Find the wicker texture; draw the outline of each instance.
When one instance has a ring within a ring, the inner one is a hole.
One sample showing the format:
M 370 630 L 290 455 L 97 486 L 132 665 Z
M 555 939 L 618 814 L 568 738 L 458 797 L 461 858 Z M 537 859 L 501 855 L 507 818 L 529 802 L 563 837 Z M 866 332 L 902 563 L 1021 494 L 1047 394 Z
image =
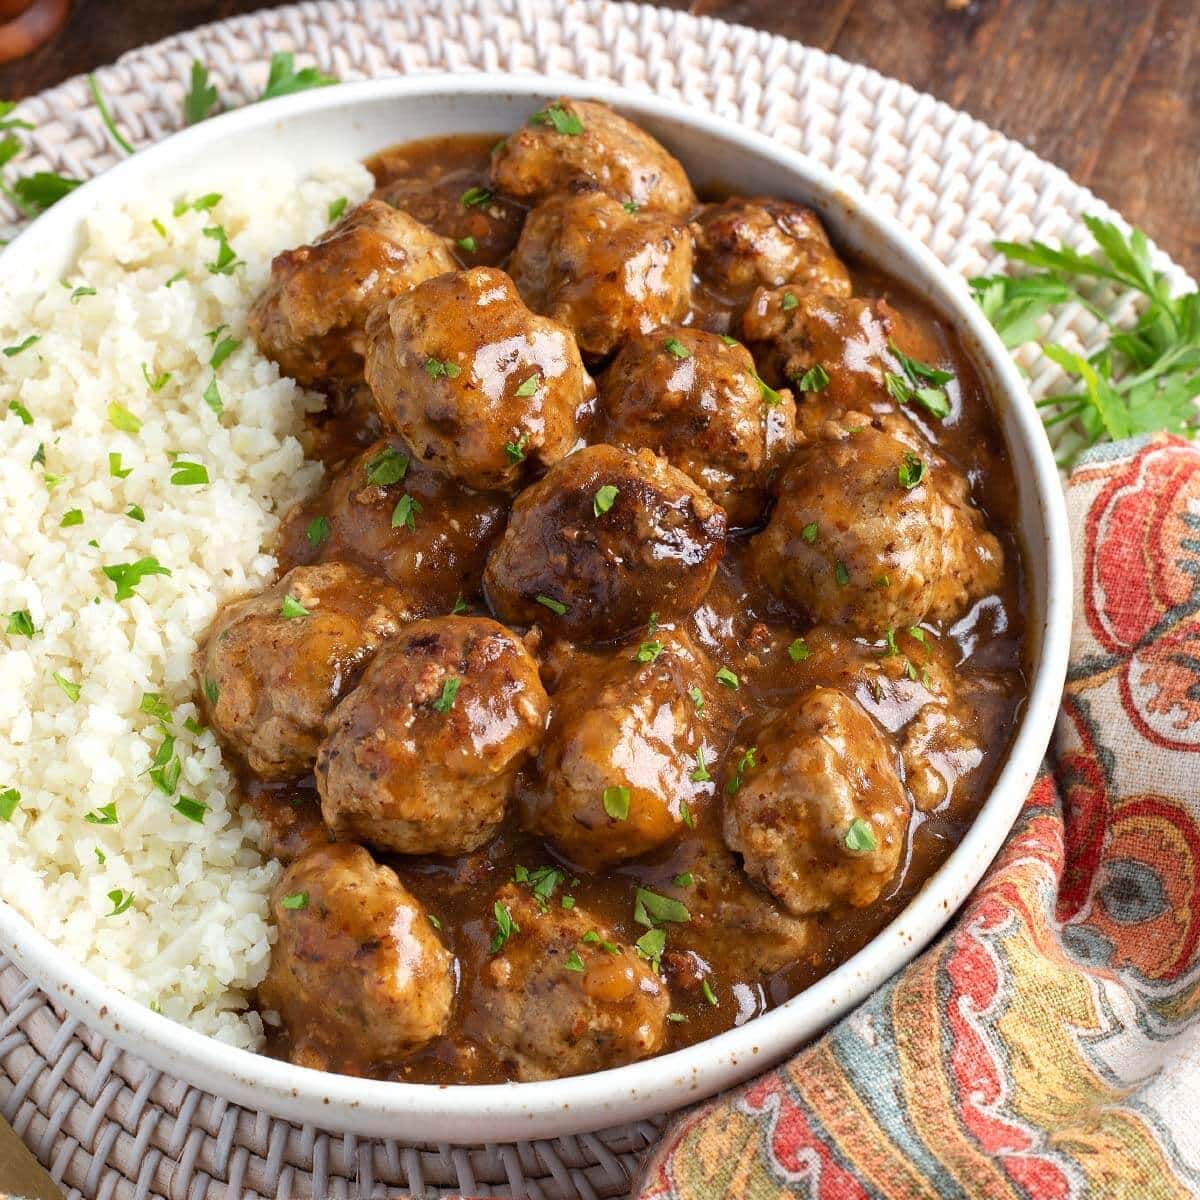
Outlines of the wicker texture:
M 191 60 L 204 60 L 226 104 L 240 103 L 261 91 L 271 51 L 289 50 L 343 79 L 447 70 L 536 71 L 610 81 L 671 96 L 754 127 L 824 163 L 902 221 L 952 268 L 970 276 L 993 268 L 992 239 L 1065 238 L 1078 243 L 1081 212 L 1112 213 L 1059 170 L 978 122 L 895 81 L 798 44 L 713 20 L 603 0 L 330 0 L 287 7 L 202 28 L 135 52 L 97 74 L 117 122 L 136 145 L 149 144 L 181 126 L 181 101 Z M 151 1069 L 53 1008 L 48 998 L 0 954 L 0 1110 L 69 1195 L 103 1200 L 425 1196 L 454 1194 L 581 1198 L 623 1195 L 642 1152 L 657 1138 L 661 1120 L 552 1141 L 451 1148 L 329 1134 L 240 1108 Z M 35 123 L 34 158 L 21 166 L 88 177 L 117 160 L 83 80 L 75 79 L 24 104 L 21 113 Z M 1054 336 L 1088 351 L 1098 331 L 1094 319 L 1076 307 L 1060 317 Z M 1160 259 L 1176 288 L 1189 283 L 1177 266 Z M 1031 380 L 1035 393 L 1053 383 L 1047 368 Z M 17 215 L 0 207 L 0 223 Z

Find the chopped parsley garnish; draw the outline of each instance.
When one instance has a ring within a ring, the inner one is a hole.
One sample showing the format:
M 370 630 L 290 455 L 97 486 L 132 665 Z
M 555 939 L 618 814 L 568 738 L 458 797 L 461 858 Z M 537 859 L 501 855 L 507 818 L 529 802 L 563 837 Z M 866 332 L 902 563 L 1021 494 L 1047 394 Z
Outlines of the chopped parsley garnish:
M 477 252 L 477 239 L 473 236 L 468 235 L 458 239 L 456 243 L 459 248 L 467 253 L 473 254 Z
M 614 820 L 623 821 L 628 819 L 630 808 L 631 793 L 629 788 L 624 786 L 611 786 L 604 789 L 602 795 L 602 802 L 604 810 L 608 816 Z
M 641 206 L 637 202 L 631 201 L 626 201 L 621 203 L 623 210 L 627 213 L 632 214 L 640 211 Z
M 206 731 L 206 727 L 201 724 L 193 717 L 187 717 L 183 723 L 183 727 L 190 733 L 198 737 L 202 735 Z
M 504 945 L 514 933 L 520 932 L 520 927 L 512 918 L 510 909 L 499 901 L 495 901 L 493 907 L 493 913 L 497 929 L 491 938 L 490 952 L 495 955 Z
M 593 504 L 594 515 L 598 517 L 608 512 L 611 508 L 618 494 L 619 490 L 617 486 L 609 484 L 598 489 L 595 494 Z
M 166 228 L 158 218 L 151 218 L 151 226 L 155 231 L 164 241 L 168 240 L 168 234 Z
M 329 204 L 327 212 L 327 219 L 330 224 L 335 223 L 340 218 L 347 208 L 348 202 L 348 198 L 344 196 L 335 199 Z
M 32 638 L 36 632 L 29 610 L 13 610 L 7 614 L 7 626 L 6 631 L 8 635 Z
M 296 619 L 305 617 L 309 615 L 309 610 L 291 595 L 285 595 L 281 603 L 280 613 L 283 617 L 289 619 Z
M 718 1005 L 718 1000 L 707 977 L 702 981 L 701 990 L 704 997 L 707 1002 L 714 1007 Z
M 409 463 L 408 456 L 388 447 L 368 462 L 365 467 L 367 483 L 382 487 L 387 487 L 401 481 L 405 476 Z
M 653 971 L 657 973 L 661 968 L 661 957 L 666 945 L 666 932 L 662 928 L 649 930 L 634 942 L 634 948 L 639 955 L 648 961 Z
M 215 344 L 209 365 L 214 373 L 232 353 L 242 344 L 240 340 L 229 337 L 225 337 Z
M 280 51 L 272 54 L 270 61 L 267 83 L 259 99 L 267 100 L 315 88 L 327 86 L 338 83 L 335 77 L 324 74 L 315 67 L 307 67 L 296 72 L 292 51 Z
M 537 603 L 542 605 L 557 615 L 561 616 L 566 614 L 569 610 L 569 606 L 551 597 L 540 594 L 535 598 Z
M 202 394 L 202 398 L 206 405 L 219 417 L 224 409 L 215 374 L 210 379 L 209 383 Z
M 202 825 L 205 814 L 208 810 L 205 804 L 187 796 L 181 795 L 178 800 L 173 806 L 174 810 L 187 819 Z
M 172 287 L 175 283 L 187 278 L 187 271 L 184 269 L 180 269 L 171 276 L 164 282 L 164 286 L 168 288 Z
M 84 821 L 97 825 L 114 825 L 118 823 L 116 803 L 111 803 L 85 814 Z
M 695 823 L 693 815 L 691 812 L 690 807 L 686 801 L 680 801 L 680 818 L 687 828 L 691 829 L 695 829 Z
M 99 865 L 104 866 L 107 860 L 107 856 L 98 846 L 94 846 L 93 851 Z
M 523 381 L 514 392 L 516 397 L 525 398 L 531 397 L 535 395 L 540 385 L 540 380 L 538 374 L 532 374 Z
M 690 921 L 690 912 L 681 902 L 670 897 L 663 896 L 648 889 L 638 887 L 635 892 L 634 921 L 650 929 L 665 923 L 685 923 Z
M 21 801 L 21 794 L 16 788 L 7 788 L 0 792 L 0 820 L 10 821 Z
M 215 225 L 203 228 L 202 232 L 204 236 L 213 239 L 217 242 L 217 255 L 213 262 L 206 264 L 207 270 L 212 274 L 231 274 L 238 266 L 243 265 L 230 244 L 224 225 Z
M 109 470 L 110 476 L 120 479 L 123 479 L 132 474 L 133 468 L 122 468 L 122 456 L 120 452 L 109 452 L 108 456 Z
M 726 783 L 724 791 L 728 795 L 736 795 L 743 785 L 743 776 L 757 765 L 756 760 L 757 747 L 750 747 L 742 753 L 735 766 L 734 772 Z
M 653 663 L 663 651 L 664 645 L 660 640 L 641 642 L 636 653 L 636 661 L 645 664 Z
M 839 559 L 835 565 L 834 573 L 835 577 L 835 581 L 838 587 L 843 587 L 847 586 L 849 579 L 848 571 L 844 563 Z
M 440 360 L 434 357 L 428 357 L 425 362 L 424 366 L 427 374 L 434 379 L 443 377 L 453 379 L 458 377 L 461 373 L 461 368 L 458 364 L 448 360 Z
M 485 205 L 490 202 L 494 194 L 491 189 L 479 186 L 473 186 L 465 191 L 461 197 L 461 202 L 464 207 L 477 207 Z
M 871 826 L 861 818 L 855 818 L 851 823 L 844 837 L 844 843 L 847 849 L 853 852 L 871 852 L 877 850 L 877 842 Z
M 322 515 L 313 519 L 307 527 L 306 536 L 309 543 L 313 548 L 319 547 L 330 535 L 330 523 L 328 517 Z
M 96 295 L 98 290 L 89 286 L 78 286 L 72 292 L 70 298 L 70 303 L 76 304 L 83 298 Z
M 29 217 L 53 206 L 59 200 L 81 185 L 83 181 L 67 177 L 51 172 L 36 172 L 30 175 L 21 177 L 13 181 L 12 186 L 13 197 L 18 205 Z
M 113 906 L 112 911 L 104 915 L 110 917 L 121 915 L 129 909 L 134 900 L 134 894 L 130 891 L 117 889 L 107 893 L 107 897 Z
M 442 928 L 442 923 L 438 917 L 432 913 L 427 913 L 427 919 L 432 927 L 440 931 Z
M 652 612 L 649 617 L 647 623 L 647 636 L 651 638 L 657 630 L 658 626 L 658 612 Z
M 178 486 L 200 486 L 209 484 L 210 480 L 207 468 L 202 464 L 177 459 L 172 465 L 171 484 Z
M 684 872 L 675 876 L 672 881 L 674 885 L 681 887 L 689 887 L 693 885 L 694 881 L 694 875 L 690 872 Z
M 919 626 L 914 625 L 907 628 L 907 633 L 922 645 L 928 654 L 930 648 L 926 632 Z
M 536 901 L 544 912 L 558 885 L 566 879 L 565 872 L 550 866 L 542 866 L 530 871 L 519 864 L 514 870 L 514 881 L 529 887 Z
M 682 360 L 692 357 L 691 352 L 676 338 L 672 336 L 667 338 L 663 343 L 663 348 L 676 358 Z
M 697 749 L 696 756 L 696 766 L 690 776 L 691 782 L 706 782 L 711 781 L 711 776 L 707 768 L 705 760 L 704 748 L 701 744 Z
M 301 910 L 308 907 L 309 897 L 307 892 L 303 891 L 283 896 L 280 902 L 283 908 L 289 910 Z
M 201 62 L 194 60 L 191 65 L 189 89 L 184 97 L 183 108 L 186 125 L 192 125 L 198 123 L 208 117 L 218 102 L 218 94 L 215 87 L 210 86 L 208 71 Z
M 163 740 L 155 754 L 147 773 L 152 782 L 164 795 L 171 796 L 177 789 L 182 768 L 180 760 L 174 753 L 175 739 L 172 734 L 164 732 Z
M 726 334 L 720 334 L 719 337 L 723 344 L 728 347 L 738 346 L 740 343 L 734 338 Z
M 758 375 L 756 371 L 751 372 L 755 382 L 759 388 L 763 401 L 769 406 L 774 406 L 778 405 L 782 402 L 782 398 L 779 392 L 772 388 Z
M 792 661 L 797 663 L 805 661 L 809 656 L 810 652 L 805 640 L 803 637 L 797 637 L 792 641 L 788 647 L 788 654 Z
M 576 902 L 574 897 L 570 895 L 564 894 L 561 898 L 560 903 L 562 908 L 568 910 L 573 909 Z
M 15 357 L 34 345 L 41 340 L 40 335 L 32 334 L 16 344 L 3 348 L 2 354 L 6 357 L 11 358 Z
M 829 385 L 830 377 L 825 368 L 819 364 L 815 364 L 800 375 L 796 380 L 797 385 L 802 392 L 819 392 L 823 390 Z
M 46 472 L 43 476 L 43 480 L 47 489 L 51 491 L 67 478 L 65 475 Z
M 790 311 L 794 309 L 798 306 L 799 302 L 795 295 L 790 292 L 785 292 L 781 299 L 781 309 L 784 311 Z
M 557 133 L 572 136 L 578 136 L 584 134 L 584 126 L 578 115 L 560 106 L 552 105 L 531 115 L 528 121 L 532 124 L 550 125 Z
M 393 510 L 390 523 L 392 528 L 404 527 L 411 531 L 416 529 L 416 516 L 422 512 L 422 506 L 416 499 L 406 492 L 400 497 Z
M 169 723 L 172 718 L 172 711 L 160 693 L 143 693 L 139 707 L 141 712 L 152 717 L 164 723 Z
M 699 686 L 692 684 L 689 688 L 687 693 L 697 711 L 703 709 L 705 703 L 703 694 Z
M 926 364 L 904 354 L 893 342 L 889 340 L 888 347 L 902 367 L 903 375 L 888 371 L 885 380 L 885 385 L 890 395 L 902 404 L 914 401 L 920 404 L 935 417 L 944 418 L 950 414 L 950 403 L 943 386 L 955 378 L 953 373 Z
M 67 696 L 71 703 L 77 703 L 81 693 L 81 684 L 73 682 L 60 673 L 56 672 L 51 677 Z
M 126 154 L 130 155 L 134 154 L 134 148 L 117 127 L 94 75 L 89 73 L 86 77 L 89 89 L 100 113 L 102 121 L 112 139 Z
M 206 679 L 204 683 L 204 692 L 209 703 L 215 705 L 217 702 L 219 694 L 219 689 L 215 680 L 211 679 Z
M 153 575 L 171 576 L 170 569 L 163 567 L 154 556 L 147 556 L 134 562 L 117 564 L 102 567 L 103 573 L 115 586 L 115 600 L 122 601 L 131 598 L 135 593 L 136 588 L 145 577 Z
M 213 192 L 203 195 L 189 205 L 184 201 L 184 210 L 190 207 L 192 211 L 198 212 L 205 212 L 209 211 L 217 205 L 223 198 L 222 194 Z M 177 210 L 176 215 L 181 215 Z
M 451 615 L 460 615 L 468 611 L 468 607 L 461 593 L 459 593 L 451 610 Z
M 142 426 L 142 421 L 128 409 L 114 401 L 108 405 L 107 414 L 110 424 L 118 430 L 132 434 L 137 434 Z
M 904 454 L 903 460 L 897 470 L 898 481 L 905 490 L 912 490 L 920 484 L 925 477 L 926 466 L 922 459 L 910 450 Z
M 44 443 L 39 443 L 30 461 L 30 465 L 41 465 L 44 467 L 46 463 Z
M 19 401 L 14 399 L 9 403 L 9 410 L 15 414 L 23 425 L 29 425 L 33 423 L 33 418 L 27 407 Z
M 60 527 L 64 528 L 82 525 L 84 522 L 84 517 L 81 509 L 73 508 L 65 512 L 60 522 Z
M 585 971 L 585 966 L 578 952 L 573 949 L 567 957 L 564 963 L 564 968 L 567 970 L 581 973 Z
M 666 1018 L 668 1022 L 677 1023 L 682 1023 L 687 1021 L 688 1019 L 686 1015 L 682 1013 L 673 1011 L 668 1013 Z
M 529 437 L 528 433 L 522 433 L 515 442 L 511 441 L 505 444 L 505 452 L 509 459 L 515 463 L 520 463 L 525 459 L 526 453 L 526 447 Z
M 141 365 L 141 370 L 145 381 L 151 392 L 158 393 L 168 383 L 172 376 L 170 372 L 165 372 L 152 377 L 149 371 L 147 364 L 143 362 Z
M 731 670 L 725 667 L 721 667 L 716 673 L 715 677 L 718 683 L 732 690 L 738 690 L 740 683 L 739 677 Z
M 442 714 L 447 713 L 453 706 L 462 681 L 456 677 L 449 677 L 443 683 L 441 694 L 433 703 L 434 710 Z

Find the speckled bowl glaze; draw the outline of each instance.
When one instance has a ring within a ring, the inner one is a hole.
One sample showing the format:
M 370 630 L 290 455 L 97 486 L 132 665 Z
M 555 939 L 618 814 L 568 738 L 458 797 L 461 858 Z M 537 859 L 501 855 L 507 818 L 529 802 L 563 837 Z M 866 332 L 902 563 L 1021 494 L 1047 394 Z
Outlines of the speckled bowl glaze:
M 556 94 L 590 97 L 610 103 L 662 140 L 697 183 L 735 180 L 740 192 L 784 195 L 816 207 L 839 243 L 909 283 L 955 328 L 989 386 L 1015 474 L 1030 596 L 1031 687 L 1006 763 L 970 831 L 902 913 L 857 954 L 788 1003 L 716 1038 L 652 1060 L 584 1076 L 548 1082 L 481 1086 L 437 1086 L 383 1082 L 324 1074 L 228 1047 L 167 1020 L 101 983 L 0 902 L 0 948 L 74 1016 L 162 1070 L 246 1107 L 331 1130 L 417 1141 L 472 1143 L 546 1137 L 594 1129 L 674 1110 L 757 1074 L 782 1059 L 856 1004 L 914 957 L 957 909 L 995 855 L 1017 816 L 1049 741 L 1064 681 L 1070 632 L 1071 562 L 1065 507 L 1055 463 L 1035 409 L 1007 352 L 972 300 L 966 287 L 897 222 L 872 211 L 825 169 L 749 130 L 685 106 L 576 80 L 472 74 L 384 79 L 327 88 L 231 112 L 168 138 L 75 191 L 30 226 L 2 255 L 7 277 L 55 282 L 77 255 L 83 222 L 90 212 L 158 181 L 180 190 L 204 184 L 218 158 L 223 170 L 280 163 L 310 165 L 349 154 L 360 157 L 399 141 L 440 134 L 511 128 Z

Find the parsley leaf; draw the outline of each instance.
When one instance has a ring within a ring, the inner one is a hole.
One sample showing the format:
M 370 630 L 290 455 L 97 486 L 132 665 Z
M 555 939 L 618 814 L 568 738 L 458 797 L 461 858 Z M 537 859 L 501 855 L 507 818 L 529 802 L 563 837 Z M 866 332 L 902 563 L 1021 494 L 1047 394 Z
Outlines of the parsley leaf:
M 7 788 L 0 792 L 0 820 L 10 821 L 21 800 L 21 794 L 16 788 Z
M 20 636 L 32 638 L 36 632 L 30 612 L 24 609 L 11 611 L 7 615 L 7 634 L 11 636 Z
M 410 494 L 406 493 L 399 499 L 393 510 L 391 521 L 391 528 L 405 527 L 411 531 L 416 529 L 416 516 L 422 512 L 422 505 Z
M 259 99 L 266 100 L 314 88 L 328 86 L 338 82 L 336 78 L 324 74 L 315 67 L 308 67 L 296 72 L 293 53 L 289 51 L 273 53 L 270 62 L 267 84 Z
M 401 481 L 405 476 L 409 463 L 408 456 L 388 447 L 369 461 L 365 466 L 367 482 L 380 487 L 387 487 Z
M 313 519 L 308 526 L 306 534 L 309 544 L 315 548 L 320 546 L 330 535 L 330 523 L 328 518 L 323 515 Z
M 456 677 L 450 677 L 444 680 L 441 694 L 433 703 L 434 709 L 441 714 L 447 713 L 453 706 L 462 681 Z
M 871 826 L 861 818 L 855 818 L 851 823 L 844 837 L 844 843 L 847 849 L 853 852 L 871 852 L 877 849 L 877 842 Z
M 593 506 L 594 515 L 598 517 L 608 512 L 611 508 L 620 490 L 614 485 L 604 485 L 595 492 Z
M 584 126 L 577 114 L 557 105 L 550 105 L 546 109 L 533 113 L 529 119 L 529 123 L 551 126 L 557 133 L 572 136 L 578 136 L 584 134 Z
M 624 786 L 611 786 L 604 789 L 602 795 L 602 805 L 607 815 L 614 820 L 623 821 L 628 819 L 630 808 L 631 793 L 629 788 Z
M 172 465 L 171 484 L 177 486 L 200 486 L 209 484 L 210 480 L 207 468 L 202 464 L 177 459 Z
M 115 585 L 115 600 L 122 601 L 131 598 L 135 593 L 135 589 L 144 578 L 151 575 L 163 575 L 170 576 L 172 572 L 160 564 L 156 558 L 148 556 L 133 562 L 102 567 L 104 575 Z
M 216 88 L 210 85 L 208 70 L 199 60 L 193 60 L 190 73 L 190 86 L 184 97 L 183 108 L 185 123 L 190 126 L 207 118 L 218 103 L 218 94 Z
M 89 73 L 86 77 L 89 89 L 100 113 L 102 121 L 112 139 L 126 154 L 131 155 L 135 152 L 134 148 L 117 127 L 104 97 L 94 76 Z

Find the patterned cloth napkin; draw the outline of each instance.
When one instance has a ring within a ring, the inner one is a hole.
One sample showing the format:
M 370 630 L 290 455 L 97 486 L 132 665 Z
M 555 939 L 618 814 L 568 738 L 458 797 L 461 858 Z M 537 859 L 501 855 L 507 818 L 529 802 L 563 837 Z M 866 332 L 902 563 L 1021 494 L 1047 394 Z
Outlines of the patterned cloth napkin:
M 942 939 L 856 1011 L 780 1069 L 683 1116 L 643 1168 L 640 1200 L 793 1195 L 823 1200 L 933 1198 L 1155 1200 L 1200 1194 L 1200 955 L 1200 448 L 1172 437 L 1105 446 L 1082 459 L 1067 484 L 1075 564 L 1075 618 L 1070 668 L 1052 756 L 997 860 Z

